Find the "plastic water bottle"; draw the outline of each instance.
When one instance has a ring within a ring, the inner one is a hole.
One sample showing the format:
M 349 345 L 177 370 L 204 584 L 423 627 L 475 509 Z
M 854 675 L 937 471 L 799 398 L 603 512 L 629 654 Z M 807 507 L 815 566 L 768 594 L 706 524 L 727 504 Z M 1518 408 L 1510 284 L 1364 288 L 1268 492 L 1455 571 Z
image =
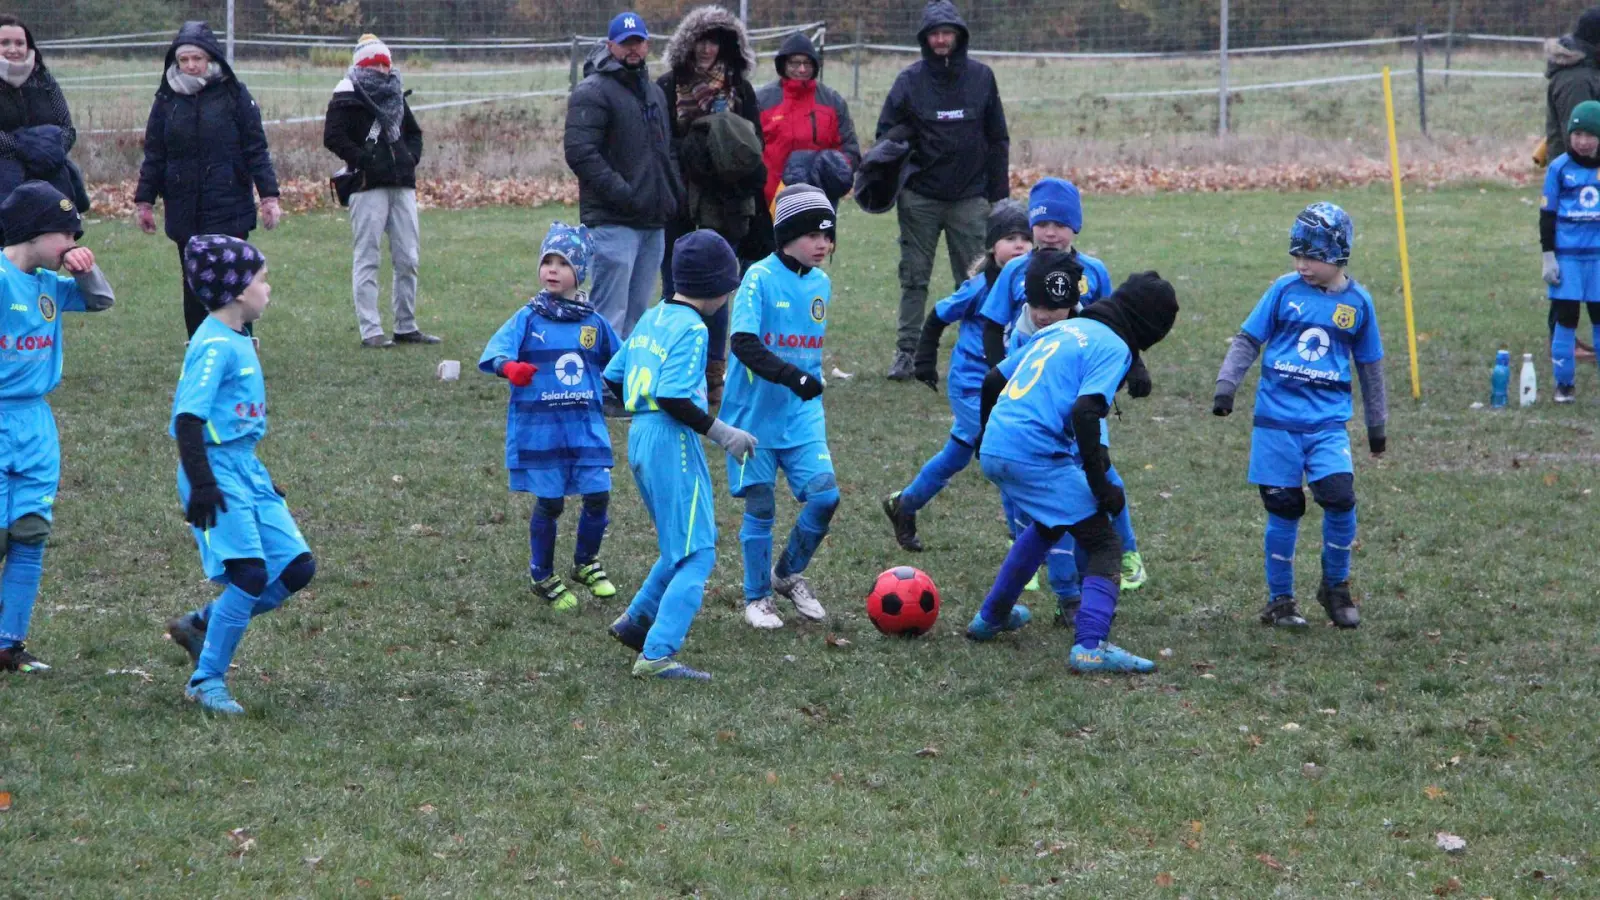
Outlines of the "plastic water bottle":
M 1524 353 L 1520 377 L 1520 406 L 1525 407 L 1534 405 L 1537 400 L 1537 384 L 1536 373 L 1532 353 Z
M 1509 366 L 1510 362 L 1509 351 L 1501 349 L 1497 354 L 1491 378 L 1491 397 L 1490 406 L 1494 408 L 1502 408 L 1507 405 L 1510 374 Z

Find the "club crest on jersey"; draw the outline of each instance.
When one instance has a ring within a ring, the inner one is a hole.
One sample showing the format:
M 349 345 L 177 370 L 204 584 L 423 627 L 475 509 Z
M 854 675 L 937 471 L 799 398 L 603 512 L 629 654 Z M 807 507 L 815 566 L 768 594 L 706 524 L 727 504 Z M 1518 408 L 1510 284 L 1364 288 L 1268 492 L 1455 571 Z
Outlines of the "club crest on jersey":
M 1339 328 L 1347 330 L 1352 329 L 1356 323 L 1356 311 L 1354 307 L 1344 304 L 1338 304 L 1333 314 L 1333 322 Z
M 824 321 L 826 317 L 826 305 L 824 301 L 821 297 L 816 297 L 811 301 L 810 314 L 814 321 L 820 323 Z
M 59 202 L 60 209 L 64 212 L 73 212 L 73 206 L 70 200 L 64 198 Z
M 55 319 L 57 311 L 57 307 L 53 298 L 48 295 L 40 295 L 38 302 L 39 311 L 46 322 L 50 322 Z
M 579 334 L 579 344 L 584 349 L 593 349 L 597 343 L 598 331 L 595 326 L 581 326 Z

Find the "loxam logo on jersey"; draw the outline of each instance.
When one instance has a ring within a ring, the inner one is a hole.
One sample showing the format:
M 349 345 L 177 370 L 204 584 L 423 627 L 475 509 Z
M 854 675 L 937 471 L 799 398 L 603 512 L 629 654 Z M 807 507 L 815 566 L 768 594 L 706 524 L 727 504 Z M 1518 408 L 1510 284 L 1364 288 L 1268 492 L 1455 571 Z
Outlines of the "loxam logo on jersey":
M 810 312 L 811 316 L 814 321 L 820 323 L 826 320 L 826 305 L 824 301 L 821 297 L 816 297 L 811 301 Z
M 234 410 L 235 414 L 241 418 L 261 418 L 266 416 L 266 404 L 255 402 L 240 402 L 235 405 Z
M 824 337 L 820 335 L 811 335 L 781 334 L 765 333 L 763 337 L 763 343 L 769 347 L 804 349 L 824 349 Z
M 1350 330 L 1356 326 L 1356 308 L 1346 304 L 1338 304 L 1333 314 L 1333 322 L 1339 329 Z
M 0 351 L 10 350 L 25 351 L 45 350 L 55 347 L 54 337 L 50 335 L 33 335 L 12 337 L 0 334 Z

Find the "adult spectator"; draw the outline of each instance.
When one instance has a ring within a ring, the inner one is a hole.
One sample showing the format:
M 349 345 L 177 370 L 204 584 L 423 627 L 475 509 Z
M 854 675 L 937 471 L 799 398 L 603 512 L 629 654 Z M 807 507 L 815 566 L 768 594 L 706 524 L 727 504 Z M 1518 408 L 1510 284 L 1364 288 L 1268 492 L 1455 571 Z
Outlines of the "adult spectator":
M 1600 44 L 1600 7 L 1593 7 L 1581 14 L 1570 34 L 1546 42 L 1547 72 L 1547 103 L 1545 161 L 1553 160 L 1567 151 L 1566 126 L 1576 105 L 1588 100 L 1600 100 Z M 1594 349 L 1579 339 L 1576 346 L 1579 358 L 1594 359 Z M 1549 327 L 1553 333 L 1556 314 L 1552 305 L 1549 317 Z
M 66 157 L 75 142 L 76 133 L 62 91 L 45 65 L 30 30 L 14 15 L 0 15 L 0 102 L 0 196 L 5 196 L 27 179 L 45 180 L 76 204 L 80 211 L 87 209 L 88 199 L 81 175 Z
M 670 140 L 670 107 L 662 90 L 647 77 L 649 34 L 643 17 L 627 11 L 611 20 L 606 45 L 596 48 L 585 63 L 583 79 L 569 95 L 564 136 L 565 160 L 579 181 L 580 222 L 589 227 L 595 247 L 590 301 L 624 339 L 656 296 L 656 281 L 664 250 L 664 229 L 683 206 L 683 193 Z
M 822 59 L 810 38 L 798 31 L 784 40 L 773 60 L 779 77 L 756 91 L 761 112 L 766 170 L 765 201 L 770 204 L 785 181 L 785 173 L 792 159 L 799 163 L 801 170 L 816 177 L 806 183 L 823 180 L 829 162 L 818 159 L 818 154 L 832 152 L 840 155 L 845 165 L 843 189 L 817 183 L 836 205 L 849 188 L 849 178 L 861 161 L 861 152 L 846 100 L 836 91 L 820 83 Z M 810 154 L 810 160 L 795 160 L 798 154 Z
M 349 202 L 353 239 L 352 291 L 362 347 L 385 348 L 397 343 L 436 344 L 441 338 L 420 331 L 415 320 L 420 229 L 416 197 L 416 169 L 423 152 L 422 132 L 407 102 L 401 76 L 395 72 L 389 48 L 373 34 L 362 34 L 345 77 L 336 85 L 324 119 L 324 146 L 342 159 L 348 171 L 359 174 Z M 388 234 L 392 268 L 393 339 L 385 336 L 377 304 L 381 238 Z
M 661 271 L 663 296 L 673 294 L 671 249 L 678 237 L 698 229 L 714 230 L 736 249 L 742 267 L 773 252 L 772 223 L 762 191 L 767 178 L 762 159 L 760 110 L 751 77 L 757 62 L 742 21 L 719 6 L 704 6 L 689 10 L 668 42 L 665 57 L 669 69 L 657 82 L 672 109 L 671 128 L 674 151 L 684 183 L 686 203 L 667 230 Z M 726 365 L 729 311 L 726 304 L 708 319 L 707 400 L 714 410 L 720 401 Z
M 165 200 L 165 234 L 177 244 L 187 333 L 191 336 L 208 315 L 207 308 L 189 287 L 181 272 L 183 249 L 189 238 L 198 234 L 225 234 L 244 240 L 257 224 L 255 194 L 260 196 L 261 225 L 272 231 L 280 219 L 279 191 L 259 109 L 247 88 L 235 76 L 216 37 L 203 21 L 185 22 L 167 51 L 162 78 L 149 114 L 144 141 L 144 155 L 135 196 L 138 224 L 145 233 L 155 233 L 154 201 Z
M 969 265 L 983 253 L 987 217 L 992 203 L 1009 196 L 1009 135 L 995 77 L 988 66 L 968 58 L 969 30 L 953 4 L 947 0 L 936 0 L 926 6 L 918 36 L 922 59 L 900 72 L 884 102 L 876 131 L 878 141 L 899 125 L 909 128 L 912 164 L 916 169 L 900 192 L 897 203 L 901 253 L 899 276 L 902 289 L 895 355 L 887 377 L 905 382 L 913 377 L 913 357 L 924 316 L 928 287 L 940 232 L 944 233 L 955 286 L 964 282 Z

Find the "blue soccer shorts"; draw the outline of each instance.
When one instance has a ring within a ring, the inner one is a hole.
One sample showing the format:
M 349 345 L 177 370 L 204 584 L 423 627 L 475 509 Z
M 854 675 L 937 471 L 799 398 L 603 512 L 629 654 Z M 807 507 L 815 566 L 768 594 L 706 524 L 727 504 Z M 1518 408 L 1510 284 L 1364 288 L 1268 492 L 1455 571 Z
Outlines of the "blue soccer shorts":
M 983 473 L 999 488 L 1003 499 L 1021 519 L 1050 528 L 1075 525 L 1099 513 L 1099 509 L 1082 468 L 1071 462 L 1048 465 L 1020 462 L 986 454 L 981 459 Z
M 1248 473 L 1249 483 L 1270 487 L 1298 488 L 1305 482 L 1314 482 L 1335 474 L 1354 472 L 1348 432 L 1340 428 L 1304 434 L 1257 426 L 1253 428 Z
M 628 459 L 639 493 L 656 529 L 659 551 L 664 560 L 676 564 L 702 549 L 716 547 L 716 528 L 712 503 L 713 491 L 707 462 L 698 435 L 663 412 L 637 413 L 631 423 L 628 440 Z
M 735 497 L 743 497 L 750 487 L 758 485 L 775 485 L 777 472 L 781 469 L 796 500 L 803 502 L 807 499 L 807 487 L 823 476 L 832 484 L 835 474 L 828 446 L 825 441 L 816 441 L 794 447 L 778 449 L 764 449 L 758 446 L 742 464 L 729 455 L 727 464 L 730 493 Z
M 955 421 L 949 434 L 970 447 L 976 445 L 978 435 L 981 430 L 981 391 L 964 391 L 950 390 L 948 400 Z
M 51 409 L 41 397 L 22 402 L 0 401 L 0 511 L 3 515 L 5 528 L 31 513 L 50 521 L 60 477 L 60 453 L 58 433 Z
M 1600 302 L 1600 255 L 1574 255 L 1558 253 L 1557 258 L 1561 279 L 1559 285 L 1548 285 L 1548 299 L 1591 302 Z
M 564 463 L 552 467 L 509 469 L 509 486 L 511 491 L 527 493 L 544 498 L 559 498 L 610 491 L 612 484 L 610 467 Z
M 228 508 L 219 512 L 217 524 L 209 530 L 192 527 L 206 576 L 215 581 L 224 581 L 225 561 L 231 559 L 261 559 L 265 561 L 269 582 L 276 580 L 292 560 L 311 551 L 282 497 L 277 494 L 265 466 L 254 456 L 253 448 L 209 447 L 208 453 L 210 465 Z M 187 508 L 191 486 L 180 467 L 178 475 L 179 501 Z

